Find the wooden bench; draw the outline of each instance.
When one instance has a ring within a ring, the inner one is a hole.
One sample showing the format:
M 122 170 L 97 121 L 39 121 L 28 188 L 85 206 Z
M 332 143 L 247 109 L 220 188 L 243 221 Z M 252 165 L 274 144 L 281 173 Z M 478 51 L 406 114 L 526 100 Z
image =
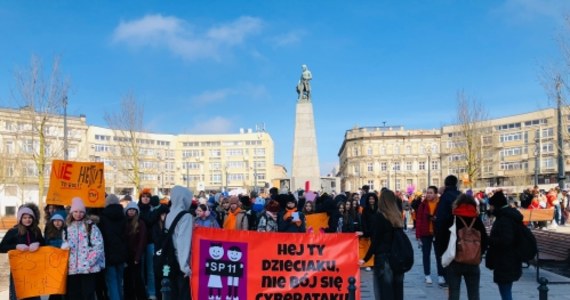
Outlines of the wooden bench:
M 6 230 L 10 229 L 16 225 L 17 224 L 17 220 L 16 216 L 6 216 L 0 218 L 0 230 Z
M 566 233 L 556 232 L 544 230 L 533 230 L 533 234 L 534 234 L 536 238 L 539 251 L 539 259 L 543 259 L 561 261 L 570 260 L 570 234 Z
M 554 210 L 553 208 L 549 209 L 521 209 L 523 208 L 519 209 L 519 210 L 523 216 L 523 222 L 527 222 L 548 221 L 552 221 L 554 218 Z

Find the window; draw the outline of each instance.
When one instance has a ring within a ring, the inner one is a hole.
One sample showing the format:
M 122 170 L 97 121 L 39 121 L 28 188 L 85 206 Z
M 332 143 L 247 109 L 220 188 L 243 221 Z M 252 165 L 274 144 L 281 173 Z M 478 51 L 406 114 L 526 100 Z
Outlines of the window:
M 503 170 L 519 170 L 528 169 L 528 162 L 502 162 L 500 165 L 500 169 Z
M 386 162 L 382 162 L 380 163 L 381 171 L 386 171 L 387 169 L 387 164 Z
M 386 148 L 385 146 L 381 146 L 380 149 L 380 153 L 381 155 L 385 155 L 386 153 Z
M 183 164 L 183 169 L 196 170 L 203 168 L 200 166 L 202 165 L 201 163 L 193 162 L 185 162 L 187 163 Z
M 552 158 L 546 158 L 541 160 L 541 167 L 545 169 L 554 169 L 555 167 L 555 160 Z
M 450 162 L 459 161 L 465 161 L 466 159 L 466 155 L 464 154 L 453 154 L 448 157 L 448 159 Z
M 367 150 L 367 155 L 373 155 L 373 151 L 372 147 L 368 147 Z
M 213 184 L 221 184 L 222 182 L 222 177 L 221 173 L 214 173 L 210 174 L 210 183 Z M 190 178 L 191 180 L 193 179 L 191 178 Z
M 226 156 L 243 156 L 244 154 L 244 153 L 243 149 L 239 149 L 239 148 L 237 149 L 227 149 L 226 152 Z
M 227 167 L 230 168 L 240 168 L 242 169 L 246 167 L 246 165 L 244 161 L 228 161 L 227 163 Z
M 15 171 L 14 163 L 12 162 L 8 162 L 6 165 L 6 171 L 5 175 L 8 177 L 12 177 L 16 175 L 14 173 Z
M 550 153 L 554 152 L 554 147 L 553 143 L 545 143 L 543 144 L 542 145 L 542 153 Z
M 381 180 L 380 183 L 381 186 L 383 187 L 387 187 L 387 181 L 385 180 Z
M 545 138 L 554 137 L 554 128 L 550 127 L 552 128 L 548 128 L 542 129 L 541 134 L 541 138 Z
M 264 161 L 254 161 L 254 167 L 259 169 L 260 168 L 265 168 L 266 166 L 266 162 Z M 244 166 L 247 167 L 247 166 L 248 165 Z
M 412 171 L 413 167 L 413 166 L 412 162 L 406 162 L 406 170 L 408 171 Z
M 517 123 L 513 123 L 500 125 L 496 127 L 498 131 L 503 130 L 520 129 L 521 127 L 521 123 L 519 122 Z
M 393 168 L 394 170 L 399 171 L 400 169 L 400 162 L 395 162 Z
M 400 147 L 399 145 L 395 145 L 394 148 L 394 154 L 400 154 Z
M 421 170 L 425 170 L 426 168 L 426 162 L 424 161 L 422 161 L 418 163 L 418 169 Z
M 105 135 L 97 135 L 96 133 L 95 138 L 95 140 L 98 141 L 109 141 L 111 140 L 111 136 Z
M 201 150 L 184 150 L 182 153 L 183 158 L 194 157 L 199 157 L 203 156 L 203 151 Z
M 438 170 L 439 168 L 439 162 L 437 161 L 431 161 L 431 169 L 434 170 Z
M 367 163 L 367 168 L 368 172 L 373 172 L 374 170 L 374 164 L 372 163 Z
M 401 183 L 400 185 L 401 180 L 400 179 L 396 179 L 395 182 L 395 190 L 400 190 L 401 188 Z
M 353 150 L 353 154 L 354 156 L 358 156 L 359 154 L 359 152 L 358 147 L 354 147 Z
M 6 141 L 5 146 L 5 152 L 8 154 L 13 154 L 14 152 L 14 142 L 12 141 Z
M 221 163 L 219 162 L 213 162 L 209 164 L 209 168 L 212 170 L 220 170 L 221 168 Z
M 513 132 L 515 133 L 501 134 L 499 138 L 499 142 L 503 143 L 504 142 L 519 141 L 523 139 L 523 135 L 522 132 Z
M 16 207 L 14 206 L 6 206 L 5 209 L 5 215 L 8 216 L 14 216 L 16 213 Z
M 37 149 L 36 144 L 37 146 L 37 142 L 33 140 L 29 139 L 28 139 L 24 141 L 23 142 L 23 152 L 26 153 L 30 154 L 35 152 L 35 149 Z
M 219 149 L 212 149 L 209 151 L 209 155 L 212 157 L 221 157 L 221 150 Z
M 359 176 L 360 172 L 360 166 L 358 165 L 354 165 L 353 167 L 354 175 Z
M 438 152 L 438 146 L 436 145 L 432 145 L 431 148 L 432 149 L 431 153 L 433 154 L 437 154 Z
M 411 154 L 412 152 L 412 147 L 409 145 L 408 144 L 405 148 L 405 154 Z
M 232 174 L 228 174 L 228 179 L 231 181 L 241 181 L 245 180 L 245 177 L 243 173 L 230 173 Z
M 96 144 L 91 147 L 93 148 L 95 152 L 113 152 L 113 147 L 109 145 L 100 144 Z
M 182 145 L 183 143 L 183 147 L 199 147 L 199 144 L 201 143 L 197 142 L 183 142 Z
M 156 143 L 159 146 L 170 146 L 170 142 L 168 141 L 157 140 Z
M 525 126 L 533 126 L 547 124 L 547 119 L 540 119 L 538 120 L 526 121 L 525 124 Z M 567 116 L 570 117 L 570 115 Z
M 255 148 L 254 151 L 254 155 L 257 156 L 265 156 L 265 148 Z
M 367 185 L 369 185 L 371 191 L 375 189 L 374 186 L 374 180 L 368 180 L 367 183 Z

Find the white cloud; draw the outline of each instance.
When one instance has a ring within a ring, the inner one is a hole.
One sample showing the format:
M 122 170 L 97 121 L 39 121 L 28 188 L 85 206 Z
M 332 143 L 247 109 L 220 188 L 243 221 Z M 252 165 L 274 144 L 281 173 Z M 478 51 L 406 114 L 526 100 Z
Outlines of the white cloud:
M 205 120 L 198 120 L 193 126 L 190 130 L 191 133 L 200 134 L 214 134 L 229 133 L 233 130 L 233 125 L 232 121 L 220 116 L 216 116 L 212 118 Z
M 208 58 L 217 60 L 221 59 L 221 52 L 245 43 L 246 39 L 256 34 L 262 30 L 263 22 L 258 18 L 243 16 L 230 23 L 216 25 L 210 28 L 201 29 L 181 19 L 170 16 L 164 16 L 160 15 L 148 15 L 136 20 L 121 22 L 113 32 L 112 40 L 116 43 L 123 43 L 135 48 L 148 47 L 166 48 L 175 54 L 187 60 L 195 60 L 201 58 Z
M 274 37 L 272 41 L 275 46 L 286 46 L 299 43 L 305 34 L 303 31 L 290 31 L 288 33 Z
M 206 91 L 192 98 L 192 102 L 197 104 L 200 105 L 205 105 L 218 102 L 222 102 L 229 96 L 236 93 L 231 89 L 220 89 L 222 90 Z
M 532 21 L 536 19 L 545 17 L 554 19 L 559 22 L 562 22 L 564 18 L 564 13 L 570 9 L 570 1 L 564 0 L 506 0 L 499 8 L 497 12 L 505 16 L 508 20 L 522 22 Z

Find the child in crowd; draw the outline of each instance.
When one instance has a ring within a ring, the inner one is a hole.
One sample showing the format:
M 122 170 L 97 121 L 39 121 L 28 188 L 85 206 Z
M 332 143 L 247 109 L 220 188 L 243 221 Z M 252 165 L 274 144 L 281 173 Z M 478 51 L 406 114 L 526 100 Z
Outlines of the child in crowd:
M 7 232 L 0 243 L 0 253 L 6 253 L 11 250 L 28 251 L 33 252 L 37 251 L 40 246 L 46 244 L 42 236 L 41 231 L 38 226 L 38 217 L 33 210 L 26 206 L 19 207 L 17 214 L 17 225 L 9 230 Z M 10 275 L 10 300 L 16 300 L 15 288 L 12 276 Z M 30 299 L 40 299 L 40 297 L 27 298 Z
M 270 200 L 266 205 L 265 210 L 262 214 L 259 219 L 257 230 L 259 232 L 278 232 L 278 219 L 277 221 L 279 210 L 280 210 L 280 206 L 278 202 L 274 200 Z
M 96 276 L 105 266 L 104 248 L 102 235 L 98 227 L 86 215 L 86 208 L 81 198 L 75 196 L 72 200 L 70 212 L 66 219 L 67 229 L 67 234 L 62 245 L 63 249 L 68 248 L 70 252 L 69 256 L 66 299 L 71 300 L 95 300 Z
M 209 208 L 207 204 L 198 204 L 198 205 L 195 211 L 196 215 L 196 218 L 194 224 L 195 228 L 196 227 L 221 228 L 215 218 L 210 212 Z
M 146 228 L 145 223 L 141 220 L 139 220 L 139 206 L 134 202 L 130 202 L 125 209 L 125 213 L 127 217 L 127 268 L 125 269 L 124 290 L 125 299 L 144 300 L 148 299 L 142 276 L 141 261 L 144 257 L 143 255 L 146 248 Z

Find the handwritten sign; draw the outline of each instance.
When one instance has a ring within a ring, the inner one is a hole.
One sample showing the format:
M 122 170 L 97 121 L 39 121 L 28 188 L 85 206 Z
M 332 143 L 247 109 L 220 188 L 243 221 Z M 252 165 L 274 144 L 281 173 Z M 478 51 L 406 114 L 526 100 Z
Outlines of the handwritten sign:
M 310 214 L 305 216 L 306 218 L 306 228 L 307 232 L 319 233 L 320 229 L 324 229 L 328 228 L 328 222 L 329 218 L 327 214 L 325 213 L 313 213 L 315 214 Z
M 10 265 L 10 270 L 13 276 L 16 293 L 18 299 L 54 294 L 66 294 L 66 280 L 68 265 L 69 251 L 49 246 L 45 247 L 40 247 L 37 251 L 33 252 L 13 250 L 8 252 L 8 256 Z
M 50 178 L 50 183 L 46 200 L 46 204 L 65 205 L 71 205 L 71 200 L 75 197 L 81 197 L 84 201 L 86 207 L 104 207 L 105 199 L 105 191 L 104 164 L 100 162 L 81 162 L 53 160 Z

